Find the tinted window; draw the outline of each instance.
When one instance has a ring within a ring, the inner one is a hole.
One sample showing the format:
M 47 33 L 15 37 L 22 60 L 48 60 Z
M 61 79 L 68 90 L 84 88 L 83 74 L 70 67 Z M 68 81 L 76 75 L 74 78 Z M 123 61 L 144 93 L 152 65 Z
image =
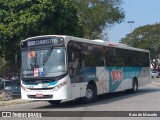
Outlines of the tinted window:
M 81 44 L 77 42 L 70 42 L 68 45 L 68 61 L 69 73 L 70 77 L 74 77 L 80 70 L 81 66 Z
M 112 47 L 103 46 L 86 43 L 82 43 L 73 41 L 69 43 L 68 48 L 70 52 L 69 51 L 69 56 L 71 56 L 71 53 L 76 52 L 78 55 L 80 59 L 80 62 L 81 66 L 115 66 L 119 66 L 142 67 L 149 67 L 149 53 L 145 52 L 131 50 L 123 49 Z

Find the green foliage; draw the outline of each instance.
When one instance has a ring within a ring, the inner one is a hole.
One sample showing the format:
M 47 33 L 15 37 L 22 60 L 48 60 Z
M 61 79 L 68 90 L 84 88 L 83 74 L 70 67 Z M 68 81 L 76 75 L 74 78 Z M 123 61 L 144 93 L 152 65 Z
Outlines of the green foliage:
M 7 73 L 5 71 L 12 71 L 16 70 L 18 74 L 19 70 L 15 65 L 15 56 L 18 55 L 18 65 L 20 68 L 20 41 L 29 37 L 48 34 L 64 34 L 77 36 L 81 36 L 81 32 L 78 32 L 81 30 L 79 25 L 78 22 L 77 10 L 73 1 L 69 0 L 0 0 L 0 54 L 1 58 L 5 58 L 7 64 L 3 66 L 3 73 Z M 12 68 L 16 68 L 13 70 L 9 70 Z
M 125 38 L 121 39 L 121 42 L 132 46 L 134 47 L 146 49 L 150 50 L 151 56 L 151 63 L 155 69 L 156 67 L 157 69 L 157 63 L 158 61 L 156 60 L 160 59 L 160 24 L 156 23 L 158 24 L 151 25 L 147 25 L 140 27 L 136 28 L 132 33 L 128 34 Z
M 5 64 L 5 60 L 1 58 L 0 59 L 0 72 L 1 70 L 0 74 L 0 78 L 4 77 L 3 76 L 3 69 Z
M 69 35 L 80 36 L 79 31 L 77 12 L 75 5 L 71 0 L 12 0 L 0 0 L 0 41 L 1 39 L 0 48 L 1 56 L 3 55 L 6 59 L 13 63 L 14 63 L 14 58 L 15 54 L 19 54 L 20 51 L 19 48 L 20 41 L 28 37 L 46 34 L 65 34 Z
M 14 76 L 19 76 L 20 75 L 20 71 L 19 66 L 18 66 L 15 64 L 11 64 L 11 63 L 4 60 L 5 59 L 0 59 L 0 77 L 10 78 Z
M 121 0 L 0 0 L 0 54 L 1 58 L 5 58 L 7 65 L 11 65 L 15 64 L 15 56 L 18 55 L 18 66 L 20 66 L 20 41 L 33 36 L 53 34 L 61 34 L 74 36 L 81 37 L 92 38 L 96 38 L 101 35 L 104 28 L 110 26 L 115 23 L 119 23 L 124 19 L 124 14 L 120 8 Z
M 120 9 L 121 1 L 122 0 L 76 0 L 77 2 L 78 14 L 84 37 L 87 38 L 92 39 L 99 38 L 102 33 L 104 29 L 109 27 L 115 23 L 121 23 L 124 18 L 124 14 L 121 8 Z

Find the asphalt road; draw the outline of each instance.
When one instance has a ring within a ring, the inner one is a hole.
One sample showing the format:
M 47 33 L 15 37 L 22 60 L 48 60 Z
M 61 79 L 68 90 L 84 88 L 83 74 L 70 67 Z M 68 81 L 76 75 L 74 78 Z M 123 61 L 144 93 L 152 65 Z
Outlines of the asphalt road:
M 93 103 L 89 104 L 82 104 L 78 102 L 80 101 L 75 100 L 67 102 L 64 102 L 59 105 L 54 106 L 49 104 L 48 102 L 43 101 L 35 102 L 24 104 L 12 105 L 8 106 L 4 106 L 0 108 L 0 111 L 48 111 L 160 111 L 160 80 L 156 79 L 153 84 L 149 84 L 138 89 L 140 91 L 134 94 L 131 94 L 123 92 L 114 93 L 110 94 L 107 94 L 99 96 L 97 101 Z M 104 119 L 106 120 L 111 119 L 121 120 L 128 119 L 128 117 L 121 118 L 105 117 L 83 117 L 83 113 L 81 116 L 77 118 L 73 117 L 68 117 L 64 120 L 80 119 L 80 120 L 85 119 L 89 120 L 100 119 Z M 153 118 L 149 117 L 130 117 L 130 119 L 136 120 L 138 119 L 142 120 L 140 119 L 146 120 L 155 119 L 159 120 L 160 118 L 156 117 Z M 24 119 L 35 120 L 42 120 L 45 118 L 26 118 Z M 57 119 L 61 120 L 63 119 L 59 117 L 55 117 L 53 118 L 49 117 L 46 119 Z M 7 119 L 12 119 L 18 120 L 22 118 L 4 118 Z M 0 120 L 2 119 L 1 117 Z

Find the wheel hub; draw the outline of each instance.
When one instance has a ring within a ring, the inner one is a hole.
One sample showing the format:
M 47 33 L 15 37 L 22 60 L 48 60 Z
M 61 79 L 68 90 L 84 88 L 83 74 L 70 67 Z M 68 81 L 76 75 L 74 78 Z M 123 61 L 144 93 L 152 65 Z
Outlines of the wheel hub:
M 134 87 L 134 91 L 137 91 L 137 84 L 135 83 Z
M 93 94 L 92 90 L 88 89 L 87 88 L 86 95 L 87 98 L 92 98 Z

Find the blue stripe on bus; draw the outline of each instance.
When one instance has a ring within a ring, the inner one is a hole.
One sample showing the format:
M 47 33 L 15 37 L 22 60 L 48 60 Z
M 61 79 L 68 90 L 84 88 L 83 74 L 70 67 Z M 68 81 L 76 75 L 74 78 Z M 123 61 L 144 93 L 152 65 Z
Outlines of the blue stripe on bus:
M 58 79 L 57 81 L 51 82 L 50 81 L 49 85 L 56 85 L 58 83 Z
M 109 72 L 109 91 L 112 92 L 116 91 L 120 84 L 121 84 L 122 80 L 126 80 L 128 79 L 132 80 L 134 77 L 138 77 L 139 76 L 142 69 L 142 67 L 106 67 L 106 70 L 110 71 Z
M 116 67 L 113 66 L 109 67 L 105 67 L 106 72 L 105 74 L 109 75 L 108 76 L 109 80 L 109 91 L 112 92 L 116 91 L 119 86 L 123 80 L 132 80 L 134 76 L 135 77 L 138 77 L 140 75 L 142 68 L 143 67 Z M 73 83 L 81 83 L 82 81 L 79 80 L 80 76 L 81 77 L 83 78 L 83 82 L 90 82 L 89 81 L 91 80 L 98 81 L 98 79 L 100 76 L 104 76 L 103 74 L 104 72 L 102 70 L 102 75 L 100 71 L 98 72 L 96 67 L 82 67 L 80 71 L 76 76 L 77 77 L 72 78 L 71 81 Z M 100 73 L 97 77 L 97 72 Z M 107 74 L 108 72 L 110 74 Z M 106 79 L 105 77 L 104 79 Z
M 54 81 L 49 83 L 47 81 L 47 83 L 43 82 L 40 84 L 47 84 L 48 83 L 50 85 L 48 86 L 55 85 L 58 83 L 58 80 Z M 38 83 L 31 83 L 27 82 L 29 83 L 25 82 L 24 85 L 38 85 Z
M 24 82 L 24 85 L 38 85 L 38 83 L 36 83 Z

